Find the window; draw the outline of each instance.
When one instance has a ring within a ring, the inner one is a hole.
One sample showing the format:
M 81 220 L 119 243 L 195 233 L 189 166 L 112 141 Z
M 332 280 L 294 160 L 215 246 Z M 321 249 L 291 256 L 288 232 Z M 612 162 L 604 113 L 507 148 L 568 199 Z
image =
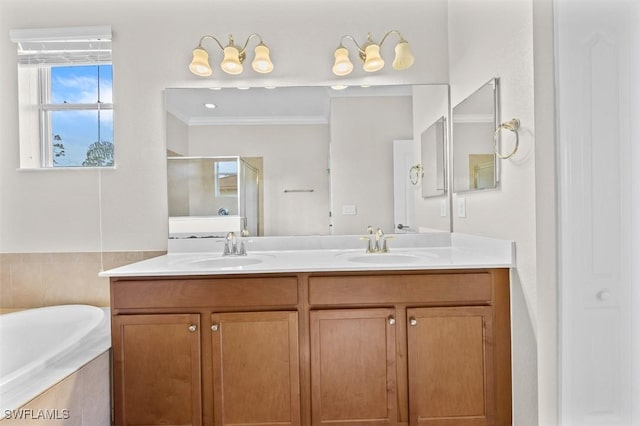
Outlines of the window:
M 216 160 L 214 164 L 214 179 L 215 197 L 238 197 L 238 160 Z
M 11 40 L 17 43 L 18 51 L 19 110 L 20 118 L 20 167 L 25 168 L 88 167 L 109 167 L 114 165 L 113 110 L 112 91 L 111 32 L 109 27 L 67 28 L 11 31 Z

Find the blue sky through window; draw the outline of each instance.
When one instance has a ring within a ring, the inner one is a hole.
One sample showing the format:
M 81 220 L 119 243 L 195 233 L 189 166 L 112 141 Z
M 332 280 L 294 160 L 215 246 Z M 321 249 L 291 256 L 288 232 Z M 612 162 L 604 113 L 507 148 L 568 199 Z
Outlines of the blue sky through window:
M 59 136 L 64 147 L 64 156 L 55 157 L 55 165 L 64 167 L 81 166 L 86 157 L 88 147 L 92 144 L 99 141 L 113 143 L 113 110 L 86 109 L 88 110 L 60 110 L 50 112 L 52 136 Z M 83 65 L 81 66 L 63 66 L 51 68 L 51 104 L 81 104 L 112 103 L 112 65 Z

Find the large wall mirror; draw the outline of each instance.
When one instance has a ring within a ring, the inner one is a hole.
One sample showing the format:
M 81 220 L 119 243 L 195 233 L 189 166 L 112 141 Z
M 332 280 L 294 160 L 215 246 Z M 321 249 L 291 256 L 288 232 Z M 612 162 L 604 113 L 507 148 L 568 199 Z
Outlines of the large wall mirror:
M 452 149 L 453 171 L 453 192 L 462 192 L 496 188 L 499 180 L 499 171 L 494 144 L 494 132 L 498 125 L 498 79 L 492 79 L 452 109 Z
M 448 113 L 448 85 L 393 85 L 373 87 L 350 87 L 341 91 L 319 86 L 300 87 L 235 89 L 173 88 L 165 89 L 167 152 L 168 157 L 169 201 L 170 223 L 179 223 L 188 217 L 223 222 L 241 214 L 242 203 L 226 217 L 219 217 L 218 204 L 211 199 L 215 194 L 215 161 L 220 158 L 232 158 L 244 161 L 257 171 L 257 224 L 249 231 L 253 235 L 278 236 L 289 235 L 362 234 L 369 224 L 393 233 L 394 220 L 393 141 L 412 139 L 417 144 L 415 163 L 420 162 L 421 131 L 438 117 Z M 193 176 L 200 183 L 194 184 L 208 201 L 189 200 L 192 206 L 210 205 L 211 211 L 185 211 L 185 196 L 176 184 L 175 165 L 180 157 L 205 160 L 205 175 Z M 449 222 L 438 216 L 432 223 L 427 215 L 421 214 L 426 226 L 450 232 Z M 416 187 L 415 198 L 422 200 L 421 194 Z M 182 208 L 171 205 L 181 199 Z M 435 111 L 429 117 L 424 111 Z

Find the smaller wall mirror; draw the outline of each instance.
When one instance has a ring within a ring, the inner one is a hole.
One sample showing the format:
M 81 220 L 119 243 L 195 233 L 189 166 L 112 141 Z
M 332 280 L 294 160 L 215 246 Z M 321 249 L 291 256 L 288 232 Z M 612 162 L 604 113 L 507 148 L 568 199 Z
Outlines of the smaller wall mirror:
M 494 144 L 494 132 L 498 125 L 498 79 L 492 79 L 452 109 L 452 148 L 453 170 L 453 192 L 461 192 L 496 188 L 499 180 L 499 173 Z
M 440 196 L 446 193 L 446 160 L 445 156 L 446 148 L 446 118 L 443 116 L 421 133 L 420 139 L 421 147 L 421 163 L 423 168 L 422 187 L 422 198 Z

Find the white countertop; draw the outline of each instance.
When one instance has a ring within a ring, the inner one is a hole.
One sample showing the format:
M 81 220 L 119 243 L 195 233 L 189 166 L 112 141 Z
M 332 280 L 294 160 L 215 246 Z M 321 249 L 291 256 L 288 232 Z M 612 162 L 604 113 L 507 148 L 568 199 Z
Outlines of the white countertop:
M 360 241 L 360 236 L 272 237 L 246 238 L 247 256 L 222 256 L 222 245 L 217 241 L 187 241 L 170 244 L 170 252 L 165 255 L 102 272 L 99 276 L 106 277 L 171 276 L 309 272 L 338 271 L 413 270 L 487 268 L 510 268 L 515 266 L 515 247 L 512 241 L 460 234 L 437 233 L 433 234 L 397 234 L 389 243 L 389 253 L 365 253 L 366 241 Z

